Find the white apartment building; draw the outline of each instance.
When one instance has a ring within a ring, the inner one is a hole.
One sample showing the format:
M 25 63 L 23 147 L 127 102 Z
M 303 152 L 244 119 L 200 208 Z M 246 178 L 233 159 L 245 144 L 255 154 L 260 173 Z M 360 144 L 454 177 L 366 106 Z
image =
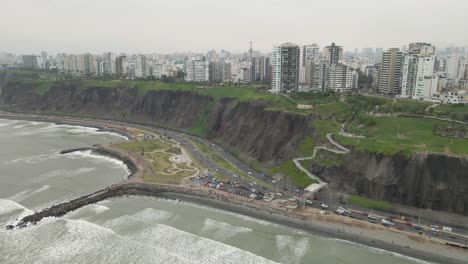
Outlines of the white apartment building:
M 149 70 L 148 66 L 147 59 L 144 55 L 140 54 L 138 54 L 136 59 L 135 70 L 135 77 L 138 78 L 146 78 L 148 75 Z
M 185 64 L 185 70 L 184 70 L 186 75 L 185 78 L 186 81 L 197 82 L 203 82 L 208 81 L 209 74 L 208 71 L 208 65 L 206 60 L 204 56 L 200 56 L 198 57 L 194 57 L 186 59 Z
M 451 55 L 447 57 L 445 69 L 449 83 L 448 82 L 449 87 L 456 87 L 458 84 L 460 80 L 464 78 L 465 68 L 466 62 L 467 62 L 466 58 L 457 54 L 455 55 Z
M 326 74 L 326 90 L 332 90 L 338 92 L 350 92 L 353 88 L 357 88 L 357 78 L 359 74 L 346 65 L 338 63 L 330 65 L 327 69 Z
M 271 92 L 276 93 L 282 92 L 281 91 L 281 48 L 278 46 L 274 48 L 271 59 L 272 70 L 271 85 Z
M 306 61 L 318 61 L 320 58 L 320 49 L 319 45 L 314 43 L 315 44 L 305 45 L 303 46 L 302 53 L 302 66 L 305 67 Z
M 113 53 L 109 52 L 107 52 L 103 54 L 103 74 L 112 75 L 116 73 L 115 57 Z
M 412 97 L 420 100 L 429 99 L 432 93 L 437 92 L 438 77 L 433 75 L 434 71 L 435 55 L 432 55 L 427 57 L 418 58 L 418 62 L 416 73 L 416 80 L 414 93 Z
M 436 59 L 435 52 L 435 47 L 427 43 L 411 43 L 409 52 L 404 55 L 403 61 L 401 85 L 402 89 L 400 95 L 405 98 L 410 98 L 420 100 L 430 100 L 433 93 L 437 92 L 439 81 L 438 76 L 434 74 L 434 68 Z
M 446 92 L 444 93 L 437 93 L 433 94 L 432 99 L 435 102 L 442 104 L 463 104 L 467 103 L 465 100 L 464 96 L 465 95 L 457 92 Z

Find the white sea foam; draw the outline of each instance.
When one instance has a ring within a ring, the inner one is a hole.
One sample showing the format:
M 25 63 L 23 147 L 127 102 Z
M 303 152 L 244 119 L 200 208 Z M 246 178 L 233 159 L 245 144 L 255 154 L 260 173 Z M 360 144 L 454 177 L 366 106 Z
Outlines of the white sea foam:
M 123 139 L 128 140 L 128 138 L 118 133 L 107 131 L 102 131 L 97 128 L 74 125 L 55 125 L 58 127 L 67 129 L 66 132 L 73 134 L 90 134 L 94 135 L 105 134 L 111 135 L 123 138 Z
M 138 232 L 136 232 L 129 236 L 133 239 L 141 243 L 145 243 L 157 248 L 161 248 L 185 259 L 189 259 L 197 263 L 275 263 L 269 260 L 238 248 L 209 239 L 197 236 L 187 232 L 177 229 L 173 227 L 161 224 L 157 224 L 154 226 Z
M 296 237 L 281 235 L 276 235 L 276 244 L 279 251 L 291 252 L 287 254 L 280 254 L 280 259 L 282 263 L 300 263 L 302 259 L 306 254 L 309 247 L 309 238 L 305 237 L 300 238 Z
M 71 159 L 80 158 L 88 158 L 95 162 L 100 163 L 105 163 L 110 165 L 114 168 L 121 168 L 125 169 L 129 174 L 131 172 L 130 171 L 123 161 L 113 158 L 105 156 L 94 154 L 93 154 L 91 150 L 88 150 L 84 151 L 78 151 L 66 154 L 65 156 L 71 158 Z
M 12 125 L 17 123 L 21 121 L 15 120 L 0 120 L 0 127 L 4 127 Z
M 32 156 L 27 157 L 23 157 L 15 159 L 10 161 L 4 162 L 5 165 L 9 165 L 20 162 L 30 163 L 31 164 L 40 163 L 46 160 L 51 159 L 55 159 L 60 157 L 61 156 L 57 153 L 47 153 L 49 154 L 43 153 L 45 154 L 40 154 Z
M 20 204 L 14 201 L 6 199 L 0 199 L 0 215 L 3 214 L 9 213 L 16 210 L 22 210 L 29 214 L 33 213 L 32 211 Z
M 227 223 L 221 222 L 208 218 L 204 220 L 204 224 L 201 230 L 202 234 L 211 238 L 215 239 L 219 241 L 223 241 L 228 239 L 238 234 L 247 233 L 253 231 L 253 230 L 249 228 L 231 225 Z
M 20 219 L 28 215 L 34 214 L 33 213 L 33 211 L 14 201 L 5 199 L 0 199 L 0 224 L 3 226 L 7 224 L 14 224 L 16 223 L 11 221 L 18 221 L 15 219 Z
M 20 192 L 14 195 L 7 198 L 7 199 L 17 201 L 15 202 L 20 202 L 31 196 L 44 191 L 50 188 L 52 186 L 47 185 L 43 185 L 37 189 L 36 190 L 30 189 L 23 191 Z
M 146 223 L 164 222 L 168 221 L 172 218 L 176 216 L 174 213 L 166 211 L 154 209 L 152 208 L 147 208 L 143 210 L 132 215 L 132 217 L 141 221 L 148 222 Z
M 68 177 L 72 177 L 88 173 L 93 171 L 97 169 L 96 168 L 92 168 L 85 167 L 74 170 L 55 170 L 36 176 L 31 180 L 34 182 L 39 183 L 51 178 L 59 177 L 64 176 Z

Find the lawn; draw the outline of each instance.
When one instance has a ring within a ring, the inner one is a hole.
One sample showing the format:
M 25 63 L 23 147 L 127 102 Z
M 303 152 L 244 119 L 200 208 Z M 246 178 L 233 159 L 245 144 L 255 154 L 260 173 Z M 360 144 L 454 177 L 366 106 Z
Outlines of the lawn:
M 468 155 L 468 140 L 464 139 L 452 139 L 436 135 L 432 133 L 432 129 L 435 124 L 447 124 L 446 122 L 424 118 L 396 117 L 387 117 L 383 118 L 371 118 L 376 122 L 372 129 L 372 138 L 357 139 L 344 137 L 337 135 L 335 137 L 340 143 L 350 146 L 354 146 L 355 149 L 392 155 L 398 153 L 409 155 L 416 152 L 435 153 L 451 153 L 459 155 Z
M 299 187 L 304 188 L 314 183 L 315 183 L 315 181 L 309 177 L 295 165 L 293 161 L 291 160 L 292 161 L 288 161 L 277 167 L 273 168 L 269 170 L 269 174 L 274 174 L 278 173 L 283 174 L 293 180 L 294 184 Z
M 362 196 L 354 195 L 348 199 L 348 203 L 363 207 L 364 208 L 373 209 L 383 211 L 391 211 L 393 207 L 392 208 L 392 204 L 386 201 L 373 200 Z
M 312 156 L 314 147 L 315 147 L 312 137 L 309 136 L 305 138 L 299 143 L 298 151 L 298 155 L 306 157 L 307 156 Z
M 151 152 L 158 149 L 166 149 L 170 148 L 170 145 L 160 140 L 143 140 L 141 141 L 129 141 L 123 142 L 118 144 L 118 147 L 135 152 L 135 153 L 139 153 L 143 147 L 145 152 Z

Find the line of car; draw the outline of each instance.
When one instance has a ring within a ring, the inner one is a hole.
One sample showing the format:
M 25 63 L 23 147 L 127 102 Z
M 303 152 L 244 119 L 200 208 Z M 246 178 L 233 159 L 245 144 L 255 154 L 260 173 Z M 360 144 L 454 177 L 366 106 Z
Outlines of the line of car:
M 259 200 L 263 199 L 264 195 L 264 193 L 246 185 L 244 185 L 238 182 L 224 181 L 219 180 L 215 178 L 213 178 L 207 182 L 206 181 L 205 186 L 230 193 L 246 197 Z

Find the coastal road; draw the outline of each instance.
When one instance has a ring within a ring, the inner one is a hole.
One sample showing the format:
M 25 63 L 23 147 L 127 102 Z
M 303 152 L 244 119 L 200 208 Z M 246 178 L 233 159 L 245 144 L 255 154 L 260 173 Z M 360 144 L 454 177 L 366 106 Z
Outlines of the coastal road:
M 338 208 L 341 207 L 352 211 L 351 217 L 364 221 L 369 222 L 368 214 L 376 217 L 375 224 L 381 225 L 382 219 L 389 219 L 393 217 L 394 226 L 390 226 L 387 228 L 395 228 L 418 235 L 421 230 L 423 235 L 436 238 L 442 239 L 450 242 L 457 243 L 468 246 L 468 234 L 467 230 L 458 228 L 452 228 L 452 232 L 446 232 L 442 230 L 442 226 L 439 225 L 439 231 L 434 234 L 431 230 L 431 226 L 435 223 L 428 219 L 421 218 L 419 222 L 418 219 L 407 218 L 403 221 L 400 216 L 385 212 L 373 210 L 369 210 L 365 208 L 350 204 L 342 204 L 334 197 L 333 201 L 329 194 L 319 196 L 318 200 L 314 200 L 312 205 L 308 204 L 305 205 L 320 209 L 321 209 L 321 203 L 327 204 L 330 207 L 326 210 L 334 214 Z M 351 216 L 342 216 L 346 218 Z
M 157 128 L 140 125 L 123 123 L 118 121 L 76 118 L 35 116 L 43 121 L 56 122 L 66 121 L 79 123 L 84 120 L 94 123 L 98 126 L 103 126 L 107 123 L 111 125 L 115 125 L 125 127 L 129 126 L 156 133 L 169 136 L 176 141 L 180 142 L 186 149 L 192 157 L 199 161 L 203 166 L 219 173 L 225 177 L 243 184 L 252 186 L 253 181 L 247 178 L 242 178 L 237 175 L 234 177 L 235 173 L 219 165 L 211 159 L 211 156 L 199 150 L 192 142 L 193 139 L 209 148 L 213 152 L 218 153 L 228 162 L 247 175 L 265 183 L 269 188 L 264 189 L 256 187 L 263 192 L 269 191 L 274 192 L 278 189 L 288 188 L 285 186 L 278 186 L 272 183 L 268 176 L 262 174 L 254 170 L 218 145 L 208 140 L 178 132 L 161 128 Z M 440 238 L 452 242 L 464 244 L 468 244 L 467 231 L 453 228 L 454 233 L 450 234 L 440 231 Z M 364 221 L 368 220 L 366 215 L 367 209 L 352 205 L 340 205 L 352 210 L 354 215 L 358 216 Z M 400 227 L 406 231 L 418 234 L 418 230 L 405 224 L 405 222 L 395 221 L 395 227 L 388 227 L 391 228 Z M 432 235 L 429 227 L 431 224 L 430 220 L 421 219 L 421 226 L 425 235 Z M 331 199 L 323 195 L 320 202 L 314 200 L 313 207 L 319 208 L 321 202 L 331 205 Z M 385 218 L 392 215 L 382 212 L 378 212 L 378 216 L 377 223 L 380 225 L 381 217 Z M 285 199 L 299 194 L 293 193 L 289 187 L 288 191 L 282 191 L 285 195 Z M 340 206 L 335 199 L 335 204 L 328 209 L 333 212 Z M 17 117 L 21 115 L 12 114 Z

